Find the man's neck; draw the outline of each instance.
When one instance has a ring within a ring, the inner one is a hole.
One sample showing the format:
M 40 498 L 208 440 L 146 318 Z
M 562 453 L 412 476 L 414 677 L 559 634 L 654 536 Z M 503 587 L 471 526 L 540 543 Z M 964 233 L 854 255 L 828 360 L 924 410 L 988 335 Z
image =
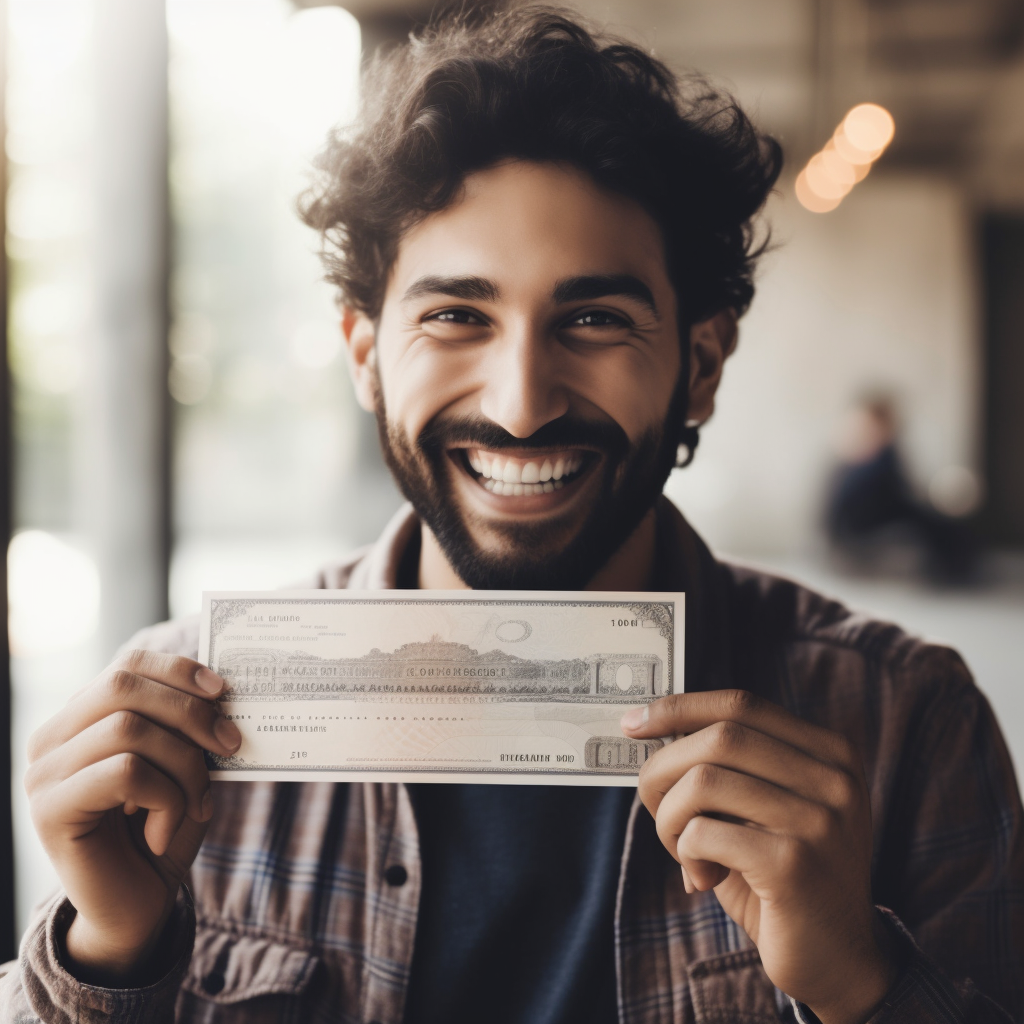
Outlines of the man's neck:
M 654 576 L 656 525 L 655 510 L 651 509 L 624 543 L 583 589 L 595 591 L 643 591 L 651 589 Z M 420 589 L 468 589 L 449 563 L 435 537 L 426 526 L 422 526 L 422 544 L 419 562 L 418 584 Z

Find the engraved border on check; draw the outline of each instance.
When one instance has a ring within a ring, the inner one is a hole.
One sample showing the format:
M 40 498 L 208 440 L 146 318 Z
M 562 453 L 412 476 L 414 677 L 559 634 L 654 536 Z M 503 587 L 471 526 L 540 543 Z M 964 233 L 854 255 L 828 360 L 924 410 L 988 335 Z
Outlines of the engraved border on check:
M 567 608 L 626 608 L 632 615 L 651 614 L 658 624 L 659 633 L 667 642 L 667 663 L 668 685 L 665 692 L 670 695 L 676 692 L 674 639 L 676 604 L 675 600 L 638 602 L 634 599 L 580 601 L 582 600 L 476 599 L 442 598 L 413 600 L 388 597 L 375 598 L 342 596 L 343 591 L 336 596 L 301 598 L 284 597 L 224 598 L 210 598 L 210 629 L 208 657 L 211 665 L 216 664 L 215 647 L 219 634 L 231 618 L 260 605 L 336 605 L 341 604 L 371 606 L 469 606 L 476 607 L 495 605 L 504 607 L 543 608 L 555 605 Z

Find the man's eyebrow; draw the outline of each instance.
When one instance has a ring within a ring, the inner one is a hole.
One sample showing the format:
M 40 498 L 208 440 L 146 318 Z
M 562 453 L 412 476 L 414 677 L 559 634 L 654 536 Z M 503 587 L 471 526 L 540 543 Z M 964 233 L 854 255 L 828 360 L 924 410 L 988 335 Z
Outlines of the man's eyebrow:
M 497 301 L 500 293 L 496 285 L 487 279 L 473 276 L 453 276 L 449 277 L 428 275 L 417 279 L 406 291 L 403 297 L 403 301 L 422 296 L 436 294 L 469 301 Z
M 553 297 L 556 303 L 563 303 L 579 301 L 588 301 L 614 295 L 630 297 L 649 307 L 655 318 L 659 315 L 652 291 L 645 283 L 635 276 L 627 274 L 614 274 L 612 275 L 586 275 L 567 278 L 558 282 L 553 292 Z

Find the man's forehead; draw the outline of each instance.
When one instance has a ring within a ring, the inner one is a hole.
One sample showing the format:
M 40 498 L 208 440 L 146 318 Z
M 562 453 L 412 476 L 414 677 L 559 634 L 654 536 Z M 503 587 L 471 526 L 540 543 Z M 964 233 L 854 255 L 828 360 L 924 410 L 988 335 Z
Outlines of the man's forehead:
M 656 292 L 667 279 L 660 233 L 652 218 L 637 203 L 599 187 L 583 173 L 557 164 L 505 164 L 470 175 L 457 201 L 417 223 L 401 239 L 389 283 L 389 298 L 400 299 L 422 278 L 477 278 L 493 283 L 509 294 L 522 286 L 552 292 L 561 280 L 593 276 L 632 276 Z

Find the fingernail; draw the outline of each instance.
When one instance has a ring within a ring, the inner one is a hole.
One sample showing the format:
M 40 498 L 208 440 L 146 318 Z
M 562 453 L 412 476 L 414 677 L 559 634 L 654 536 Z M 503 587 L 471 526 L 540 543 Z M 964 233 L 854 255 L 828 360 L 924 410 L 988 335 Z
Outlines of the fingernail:
M 225 687 L 225 681 L 219 676 L 207 667 L 200 667 L 195 674 L 195 681 L 199 687 L 211 694 L 217 694 Z
M 622 716 L 620 723 L 623 729 L 635 730 L 640 728 L 647 723 L 648 717 L 648 705 L 643 706 L 630 709 Z
M 694 890 L 693 884 L 685 867 L 681 865 L 681 869 L 684 888 L 687 894 L 692 894 Z
M 209 789 L 203 794 L 201 809 L 202 821 L 208 821 L 212 817 L 213 811 L 213 801 L 211 792 Z
M 222 717 L 216 719 L 214 726 L 214 733 L 219 742 L 232 753 L 240 746 L 242 737 L 238 727 L 231 721 Z

